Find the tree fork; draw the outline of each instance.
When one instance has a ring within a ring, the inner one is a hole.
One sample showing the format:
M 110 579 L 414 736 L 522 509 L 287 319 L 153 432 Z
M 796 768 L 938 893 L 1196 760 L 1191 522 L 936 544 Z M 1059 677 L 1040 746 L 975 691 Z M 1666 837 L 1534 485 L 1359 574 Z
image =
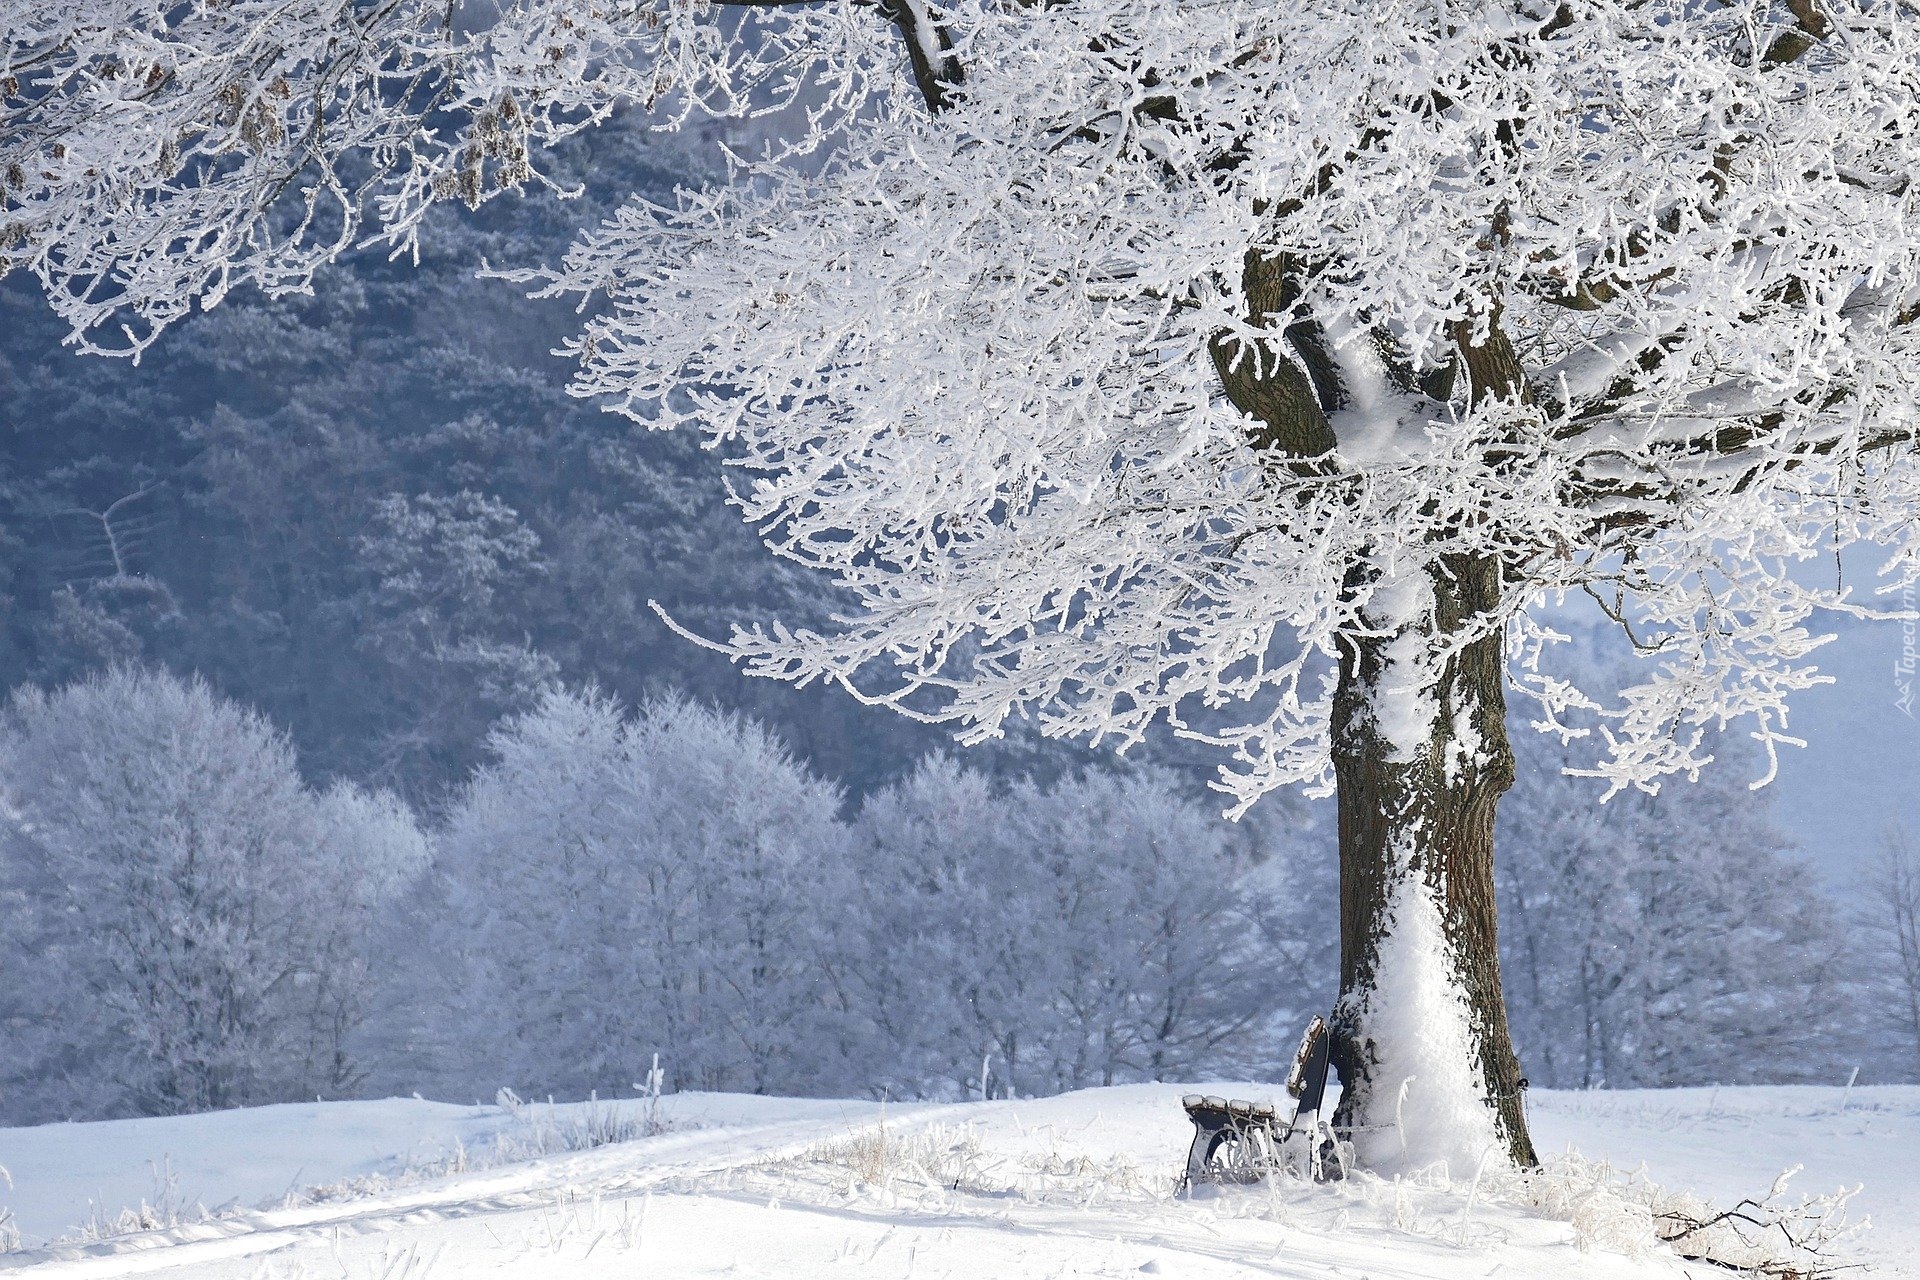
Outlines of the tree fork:
M 1260 425 L 1250 425 L 1248 439 L 1261 453 L 1276 453 L 1290 460 L 1315 459 L 1332 451 L 1338 445 L 1326 412 L 1337 405 L 1341 393 L 1331 359 L 1320 347 L 1318 325 L 1295 323 L 1284 334 L 1301 361 L 1277 349 L 1264 350 L 1227 331 L 1214 335 L 1209 350 L 1228 401 Z M 1285 314 L 1299 294 L 1296 278 L 1304 268 L 1295 258 L 1248 249 L 1243 261 L 1243 286 L 1249 306 L 1248 323 L 1257 328 L 1268 328 L 1272 317 Z
M 1493 857 L 1496 804 L 1514 780 L 1514 761 L 1505 729 L 1503 636 L 1498 629 L 1469 641 L 1440 667 L 1429 689 L 1438 703 L 1428 739 L 1412 760 L 1399 760 L 1376 719 L 1374 693 L 1386 669 L 1391 634 L 1363 641 L 1342 656 L 1333 712 L 1333 750 L 1337 785 L 1341 882 L 1341 993 L 1334 1020 L 1332 1058 L 1344 1088 L 1334 1125 L 1343 1131 L 1392 1123 L 1400 1081 L 1383 1080 L 1365 1013 L 1401 875 L 1419 875 L 1438 905 L 1453 964 L 1452 981 L 1465 998 L 1475 1069 L 1509 1157 L 1521 1168 L 1538 1164 L 1524 1115 L 1522 1075 L 1511 1042 L 1498 963 Z M 1501 569 L 1491 560 L 1450 556 L 1433 573 L 1434 610 L 1418 627 L 1455 635 L 1486 615 L 1498 599 Z

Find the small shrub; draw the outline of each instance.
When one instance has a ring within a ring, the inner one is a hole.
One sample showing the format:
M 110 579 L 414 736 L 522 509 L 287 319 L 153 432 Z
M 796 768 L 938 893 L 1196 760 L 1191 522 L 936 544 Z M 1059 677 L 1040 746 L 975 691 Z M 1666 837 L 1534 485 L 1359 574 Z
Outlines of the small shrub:
M 163 1159 L 159 1165 L 150 1164 L 153 1192 L 151 1200 L 143 1198 L 136 1207 L 124 1207 L 109 1215 L 98 1203 L 90 1204 L 88 1217 L 69 1237 L 87 1244 L 133 1233 L 171 1228 L 187 1222 L 204 1220 L 208 1215 L 206 1209 L 197 1203 L 189 1203 L 180 1189 L 177 1174 L 171 1169 L 170 1161 Z
M 1078 1189 L 1094 1189 L 1125 1195 L 1143 1194 L 1151 1190 L 1145 1177 L 1135 1162 L 1116 1154 L 1101 1162 L 1084 1155 L 1067 1156 L 1053 1150 L 1043 1155 L 1028 1155 L 1021 1160 L 1022 1168 L 1043 1186 L 1066 1182 Z
M 668 1128 L 651 1098 L 646 1110 L 638 1112 L 610 1101 L 604 1103 L 595 1096 L 578 1110 L 561 1115 L 557 1107 L 521 1104 L 509 1113 L 517 1123 L 493 1139 L 490 1164 L 587 1150 L 658 1135 Z
M 1847 1206 L 1858 1187 L 1792 1201 L 1787 1196 L 1787 1183 L 1800 1167 L 1784 1171 L 1763 1195 L 1744 1198 L 1724 1210 L 1694 1192 L 1669 1192 L 1638 1173 L 1623 1174 L 1605 1163 L 1570 1155 L 1553 1160 L 1540 1170 L 1519 1174 L 1509 1196 L 1550 1216 L 1565 1218 L 1574 1228 L 1576 1245 L 1583 1250 L 1603 1249 L 1641 1257 L 1663 1245 L 1687 1260 L 1705 1262 L 1766 1280 L 1828 1280 L 1846 1266 L 1836 1256 L 1840 1247 L 1866 1225 L 1847 1222 Z
M 0 1206 L 0 1254 L 18 1250 L 21 1244 L 21 1237 L 12 1211 L 4 1206 Z M 0 1166 L 0 1184 L 11 1190 L 13 1185 L 10 1173 L 4 1166 Z

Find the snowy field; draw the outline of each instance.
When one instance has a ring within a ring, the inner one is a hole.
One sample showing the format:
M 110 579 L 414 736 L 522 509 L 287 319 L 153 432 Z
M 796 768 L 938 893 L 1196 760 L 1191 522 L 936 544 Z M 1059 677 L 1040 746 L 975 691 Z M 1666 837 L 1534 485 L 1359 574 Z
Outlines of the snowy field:
M 1593 1201 L 1549 1210 L 1525 1205 L 1496 1181 L 1410 1182 L 1235 1189 L 1188 1200 L 1171 1194 L 1188 1135 L 1177 1086 L 1131 1086 L 1032 1101 L 920 1106 L 687 1094 L 661 1100 L 661 1133 L 592 1150 L 529 1157 L 592 1124 L 642 1121 L 643 1103 L 508 1110 L 407 1100 L 280 1106 L 178 1118 L 0 1130 L 0 1157 L 14 1183 L 0 1194 L 22 1239 L 0 1268 L 38 1277 L 179 1276 L 257 1280 L 462 1280 L 466 1277 L 947 1277 L 1166 1276 L 1400 1280 L 1492 1276 L 1562 1280 L 1727 1274 L 1663 1254 L 1577 1247 L 1580 1235 L 1629 1240 L 1633 1232 L 1594 1224 Z M 1764 1190 L 1781 1168 L 1804 1163 L 1800 1192 L 1865 1183 L 1852 1208 L 1875 1224 L 1849 1247 L 1879 1277 L 1920 1277 L 1920 1088 L 1773 1088 L 1533 1095 L 1532 1118 L 1543 1155 L 1573 1149 L 1724 1200 Z M 1214 1085 L 1205 1090 L 1261 1097 L 1270 1087 Z M 144 1217 L 149 1229 L 110 1234 Z

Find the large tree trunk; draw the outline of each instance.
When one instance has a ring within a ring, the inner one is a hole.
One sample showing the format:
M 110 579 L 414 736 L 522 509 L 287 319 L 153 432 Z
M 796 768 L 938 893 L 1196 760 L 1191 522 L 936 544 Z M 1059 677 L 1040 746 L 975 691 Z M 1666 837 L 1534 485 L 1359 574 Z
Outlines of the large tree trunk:
M 1335 1126 L 1351 1134 L 1361 1165 L 1375 1169 L 1412 1168 L 1447 1159 L 1455 1176 L 1468 1176 L 1491 1153 L 1527 1167 L 1536 1163 L 1522 1105 L 1523 1083 L 1509 1034 L 1497 959 L 1493 849 L 1496 803 L 1513 781 L 1513 760 L 1505 730 L 1502 637 L 1498 631 L 1473 640 L 1446 662 L 1422 662 L 1431 637 L 1451 635 L 1496 601 L 1500 570 L 1493 562 L 1458 558 L 1397 594 L 1414 605 L 1369 612 L 1383 628 L 1342 658 L 1334 707 L 1333 746 L 1338 792 L 1341 887 L 1341 995 L 1334 1019 L 1333 1061 L 1344 1086 Z

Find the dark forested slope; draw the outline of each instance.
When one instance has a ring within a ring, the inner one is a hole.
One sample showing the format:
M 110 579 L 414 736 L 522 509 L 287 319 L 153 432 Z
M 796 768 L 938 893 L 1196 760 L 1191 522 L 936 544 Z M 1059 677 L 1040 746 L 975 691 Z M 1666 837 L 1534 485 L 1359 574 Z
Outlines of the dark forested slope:
M 550 352 L 579 322 L 569 305 L 528 302 L 512 284 L 476 278 L 481 264 L 528 264 L 557 258 L 574 230 L 632 191 L 670 201 L 674 186 L 702 180 L 700 162 L 684 149 L 618 123 L 581 138 L 566 159 L 585 196 L 565 203 L 545 194 L 437 217 L 418 266 L 368 251 L 322 277 L 312 298 L 236 297 L 175 330 L 141 366 L 71 354 L 28 279 L 0 285 L 0 683 L 53 682 L 125 658 L 195 672 L 292 729 L 309 771 L 395 785 L 418 801 L 435 799 L 473 763 L 485 728 L 549 678 L 595 683 L 627 699 L 669 684 L 764 718 L 824 773 L 863 790 L 906 769 L 940 735 L 832 692 L 744 679 L 723 660 L 670 635 L 646 606 L 653 597 L 699 632 L 724 636 L 729 621 L 757 616 L 820 623 L 831 605 L 820 584 L 767 554 L 724 502 L 723 465 L 687 433 L 647 433 L 564 392 L 571 364 Z

